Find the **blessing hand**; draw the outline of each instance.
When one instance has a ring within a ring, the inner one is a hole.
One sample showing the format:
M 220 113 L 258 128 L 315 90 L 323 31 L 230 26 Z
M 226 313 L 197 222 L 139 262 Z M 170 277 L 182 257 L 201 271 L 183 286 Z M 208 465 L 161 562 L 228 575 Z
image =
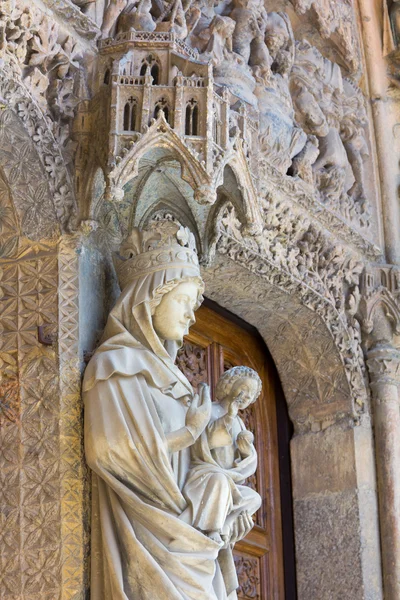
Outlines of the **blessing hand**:
M 196 394 L 187 413 L 185 424 L 195 441 L 200 436 L 209 422 L 211 413 L 211 399 L 209 386 L 203 383 L 199 385 L 199 394 Z

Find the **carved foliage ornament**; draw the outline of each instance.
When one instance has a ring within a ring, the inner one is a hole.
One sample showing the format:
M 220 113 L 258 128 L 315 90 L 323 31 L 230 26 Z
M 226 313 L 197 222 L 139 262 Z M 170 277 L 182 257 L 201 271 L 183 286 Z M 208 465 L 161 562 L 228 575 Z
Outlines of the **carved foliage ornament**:
M 320 315 L 330 330 L 341 355 L 353 397 L 355 414 L 362 409 L 366 395 L 365 366 L 361 344 L 360 328 L 351 311 L 347 311 L 346 300 L 358 286 L 363 264 L 353 253 L 344 247 L 338 247 L 326 234 L 319 231 L 305 219 L 294 220 L 284 203 L 274 203 L 265 209 L 266 226 L 261 236 L 247 237 L 241 233 L 242 226 L 237 219 L 233 206 L 227 206 L 219 219 L 220 238 L 217 244 L 218 251 L 225 254 L 248 269 L 289 293 L 297 295 L 303 304 Z
M 7 61 L 0 70 L 0 95 L 11 110 L 16 113 L 22 122 L 27 135 L 25 145 L 28 146 L 33 144 L 41 163 L 41 170 L 47 175 L 46 179 L 54 202 L 57 216 L 63 228 L 68 230 L 72 227 L 76 212 L 76 206 L 71 177 L 65 166 L 65 162 L 59 146 L 54 136 L 54 129 L 49 121 L 22 82 L 19 74 Z M 9 151 L 9 161 L 14 160 L 16 169 L 21 165 L 19 155 Z M 40 203 L 37 203 L 36 211 L 41 209 Z

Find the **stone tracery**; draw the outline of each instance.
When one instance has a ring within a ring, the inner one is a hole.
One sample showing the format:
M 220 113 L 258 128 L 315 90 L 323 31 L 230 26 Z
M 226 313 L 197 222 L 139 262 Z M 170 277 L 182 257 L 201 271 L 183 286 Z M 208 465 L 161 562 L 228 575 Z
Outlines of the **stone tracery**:
M 68 8 L 74 35 L 27 5 L 15 13 L 2 6 L 0 19 L 2 68 L 0 102 L 17 116 L 33 140 L 40 164 L 43 194 L 29 205 L 28 194 L 21 196 L 21 212 L 26 212 L 27 236 L 44 235 L 45 221 L 49 230 L 76 231 L 80 217 L 82 244 L 96 242 L 101 250 L 114 248 L 129 229 L 166 210 L 196 233 L 215 298 L 224 303 L 217 271 L 227 256 L 249 273 L 241 281 L 264 282 L 283 294 L 268 311 L 270 320 L 287 295 L 304 306 L 292 317 L 306 324 L 311 309 L 319 334 L 324 328 L 327 356 L 332 356 L 333 388 L 324 391 L 321 373 L 314 379 L 316 392 L 305 379 L 291 397 L 296 371 L 307 367 L 282 354 L 282 341 L 289 326 L 286 318 L 265 335 L 280 369 L 297 431 L 322 430 L 341 418 L 359 421 L 369 409 L 361 340 L 365 304 L 359 297 L 370 298 L 358 279 L 365 264 L 381 260 L 376 224 L 370 209 L 376 198 L 370 131 L 363 93 L 358 86 L 359 52 L 352 22 L 350 35 L 345 22 L 352 8 L 346 2 L 322 15 L 316 2 L 291 2 L 302 15 L 314 6 L 319 30 L 326 39 L 334 39 L 347 72 L 333 62 L 334 51 L 326 55 L 299 36 L 297 26 L 275 1 L 272 7 L 242 2 L 214 7 L 207 2 L 135 3 L 114 3 L 122 10 L 114 17 L 98 2 L 44 1 L 61 23 Z M 156 197 L 139 185 L 147 161 L 153 161 L 151 170 L 162 184 L 169 178 L 167 199 Z M 60 268 L 78 268 L 74 249 L 67 251 L 70 262 L 60 259 Z M 71 392 L 65 380 L 63 394 L 72 401 L 78 385 Z M 76 312 L 65 281 L 65 292 L 71 313 Z M 290 333 L 302 340 L 306 326 Z M 156 158 L 161 146 L 170 162 Z M 309 357 L 310 373 L 315 369 L 314 355 Z M 250 18 L 242 29 L 244 13 Z M 98 51 L 92 41 L 99 37 Z M 72 318 L 71 331 L 78 327 Z M 71 366 L 65 358 L 66 373 Z M 13 197 L 18 212 L 18 196 Z

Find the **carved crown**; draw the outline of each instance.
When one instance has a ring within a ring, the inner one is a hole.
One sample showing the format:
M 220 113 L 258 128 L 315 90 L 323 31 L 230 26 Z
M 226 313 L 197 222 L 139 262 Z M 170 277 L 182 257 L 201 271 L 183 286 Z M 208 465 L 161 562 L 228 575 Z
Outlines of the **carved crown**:
M 121 290 L 137 278 L 163 269 L 176 267 L 180 268 L 189 267 L 194 271 L 193 275 L 200 276 L 199 263 L 194 237 L 189 229 L 171 221 L 158 221 L 150 224 L 146 230 L 140 230 L 135 227 L 121 245 L 119 254 L 115 254 L 113 258 Z

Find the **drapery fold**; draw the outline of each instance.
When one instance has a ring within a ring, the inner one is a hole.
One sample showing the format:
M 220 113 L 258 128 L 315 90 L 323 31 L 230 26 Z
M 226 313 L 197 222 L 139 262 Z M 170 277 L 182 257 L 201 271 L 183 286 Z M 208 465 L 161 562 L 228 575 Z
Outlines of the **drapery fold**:
M 187 506 L 173 472 L 165 438 L 149 386 L 142 374 L 132 377 L 113 377 L 99 383 L 87 393 L 85 403 L 86 416 L 85 435 L 87 462 L 94 472 L 93 502 L 97 510 L 93 515 L 92 600 L 120 599 L 135 600 L 154 600 L 155 589 L 160 590 L 158 598 L 186 600 L 217 600 L 213 587 L 218 549 L 217 544 L 179 518 Z
M 220 546 L 185 521 L 187 504 L 181 490 L 190 467 L 190 448 L 171 455 L 168 450 L 166 435 L 172 426 L 176 431 L 184 426 L 188 405 L 193 396 L 193 388 L 174 362 L 179 345 L 175 342 L 163 343 L 153 328 L 150 304 L 158 288 L 172 282 L 198 281 L 200 302 L 202 288 L 197 267 L 188 265 L 181 268 L 168 269 L 139 278 L 123 292 L 109 316 L 101 344 L 86 369 L 83 385 L 85 410 L 85 449 L 87 461 L 93 472 L 92 568 L 91 577 L 91 600 L 223 600 L 227 598 L 224 582 L 217 559 Z

